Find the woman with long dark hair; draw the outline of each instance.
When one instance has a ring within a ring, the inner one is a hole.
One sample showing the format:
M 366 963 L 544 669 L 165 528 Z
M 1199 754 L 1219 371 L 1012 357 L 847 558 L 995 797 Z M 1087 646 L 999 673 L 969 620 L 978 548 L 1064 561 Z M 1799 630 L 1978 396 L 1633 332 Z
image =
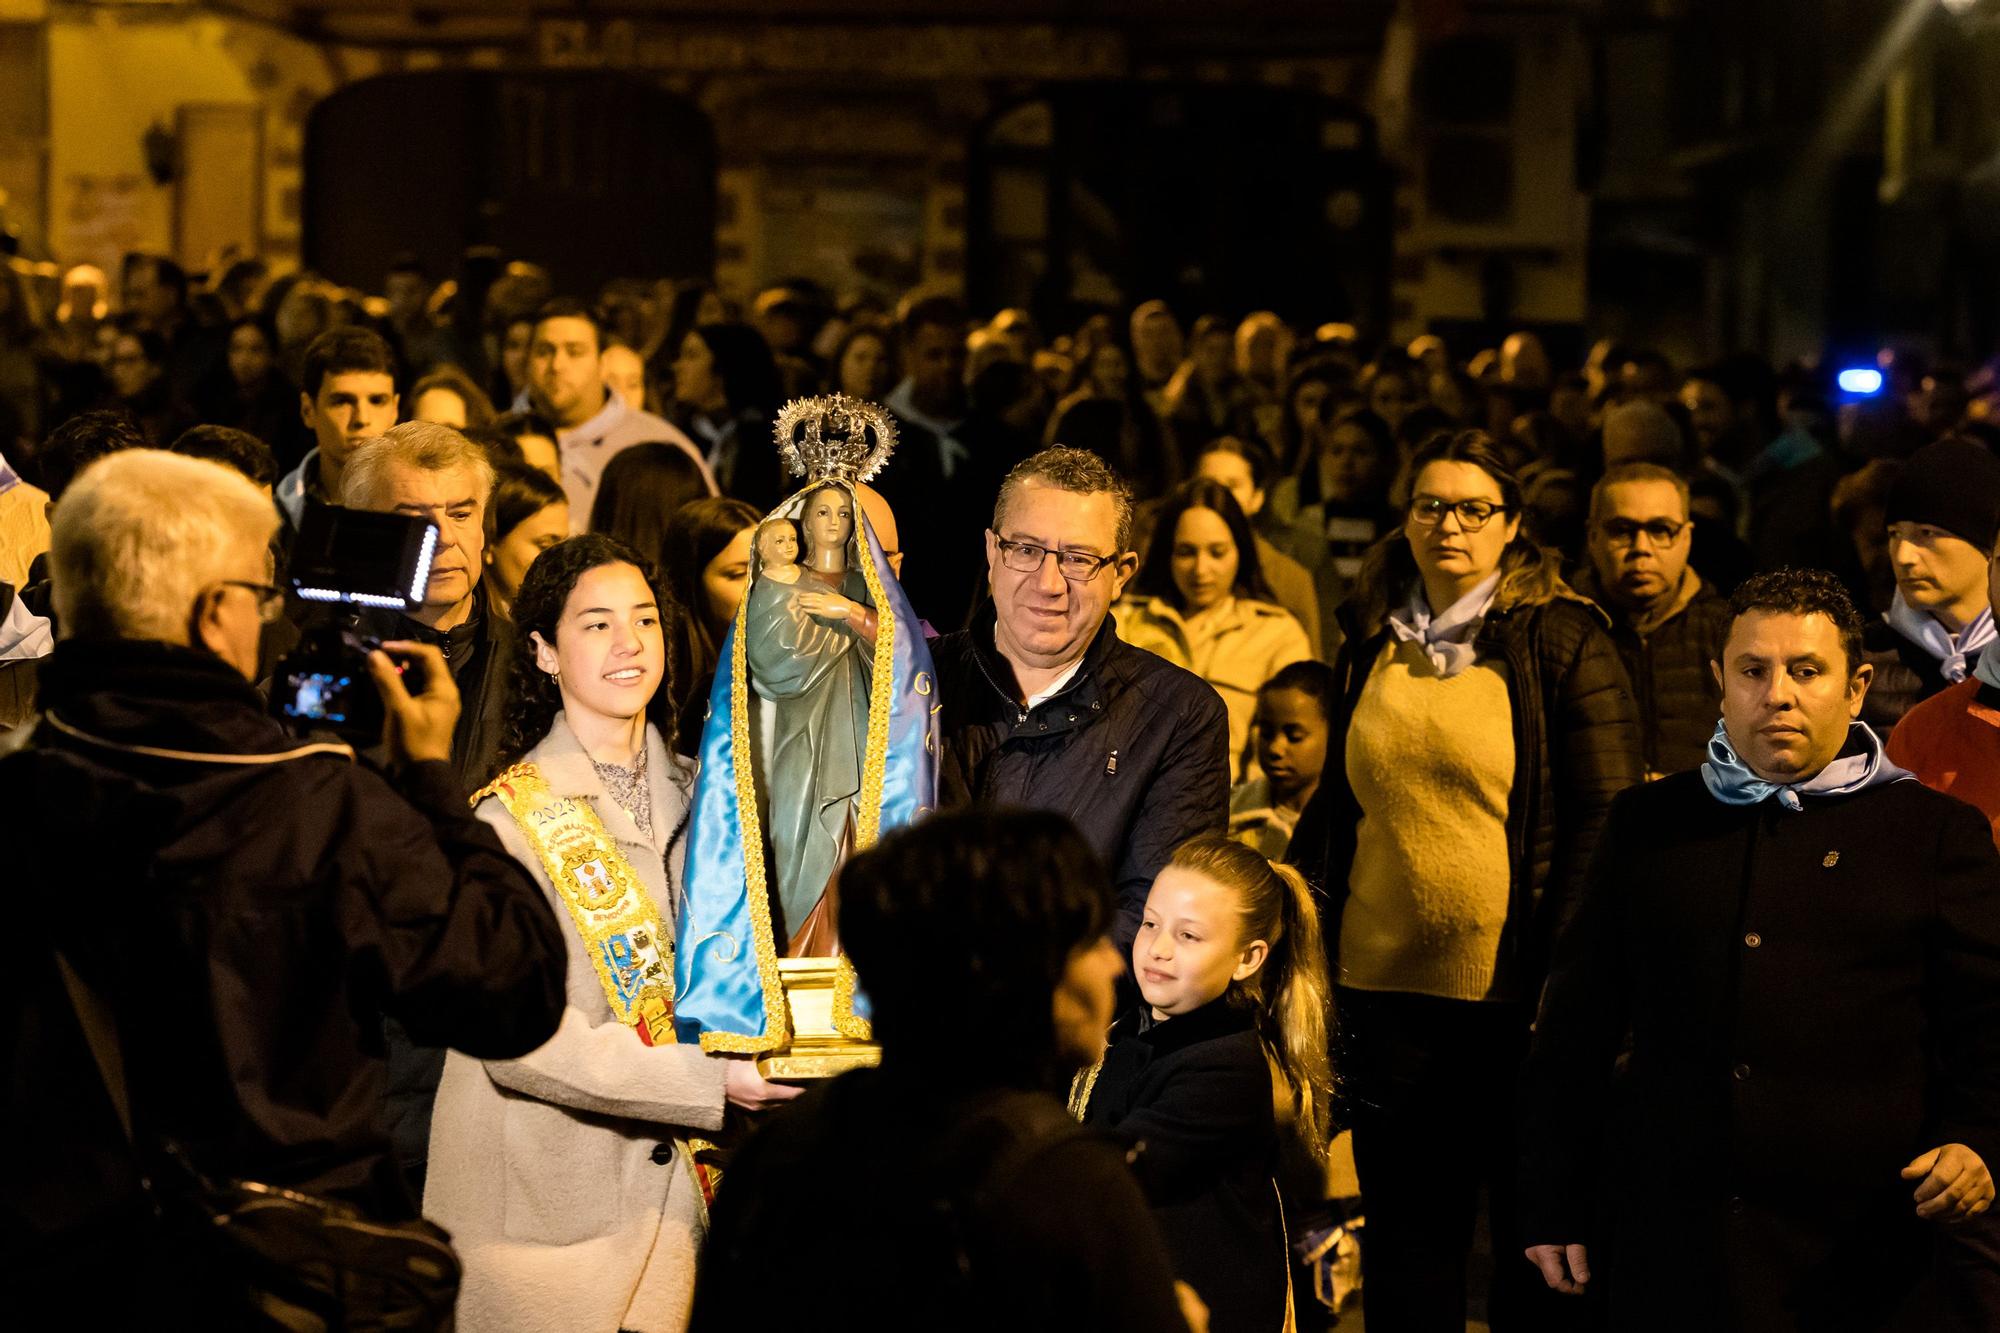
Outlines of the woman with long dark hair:
M 1311 645 L 1297 619 L 1278 606 L 1264 576 L 1251 525 L 1231 492 L 1219 482 L 1201 477 L 1178 488 L 1162 505 L 1144 561 L 1116 612 L 1119 637 L 1197 673 L 1217 690 L 1228 710 L 1232 781 L 1243 778 L 1257 691 L 1279 668 L 1312 657 Z
M 200 422 L 248 431 L 271 446 L 282 475 L 296 467 L 310 445 L 311 437 L 300 422 L 299 389 L 285 378 L 279 366 L 277 336 L 262 317 L 242 316 L 228 324 L 224 358 L 213 367 L 196 388 L 193 402 Z
M 840 338 L 828 363 L 832 390 L 863 401 L 879 402 L 894 385 L 894 337 L 887 326 L 877 321 L 855 321 Z
M 705 496 L 682 505 L 673 514 L 664 539 L 662 567 L 668 588 L 681 609 L 673 627 L 676 678 L 686 683 L 676 691 L 676 711 L 681 723 L 679 742 L 682 753 L 694 756 L 700 743 L 700 724 L 719 659 L 719 646 L 749 583 L 752 539 L 761 515 L 751 506 L 737 499 Z
M 559 484 L 540 471 L 522 463 L 504 462 L 496 466 L 494 484 L 485 509 L 486 541 L 482 558 L 485 565 L 484 583 L 495 609 L 506 615 L 527 571 L 542 553 L 569 536 L 570 521 L 566 495 Z
M 1171 434 L 1147 402 L 1130 351 L 1109 334 L 1081 355 L 1075 387 L 1055 405 L 1045 432 L 1045 443 L 1090 449 L 1112 465 L 1142 499 L 1163 495 L 1183 478 L 1185 461 Z
M 1370 1318 L 1416 1333 L 1465 1327 L 1466 1265 L 1478 1192 L 1489 1188 L 1496 1268 L 1488 1318 L 1495 1331 L 1561 1329 L 1572 1316 L 1515 1255 L 1524 1248 L 1515 1224 L 1514 1089 L 1556 929 L 1566 918 L 1613 796 L 1641 776 L 1633 694 L 1600 612 L 1561 582 L 1557 560 L 1526 534 L 1521 486 L 1490 436 L 1467 430 L 1425 445 L 1412 462 L 1412 495 L 1402 523 L 1371 550 L 1341 618 L 1347 635 L 1337 658 L 1324 775 L 1297 826 L 1288 856 L 1321 890 L 1341 1035 L 1337 1050 L 1368 1219 L 1365 1278 Z
M 684 1327 L 712 1179 L 699 1136 L 721 1129 L 728 1105 L 755 1112 L 797 1094 L 764 1081 L 750 1059 L 711 1054 L 675 1040 L 672 960 L 693 768 L 672 753 L 664 622 L 668 600 L 637 551 L 593 533 L 553 546 L 532 564 L 513 603 L 518 633 L 510 673 L 501 761 L 511 765 L 477 797 L 477 812 L 548 896 L 568 941 L 567 1010 L 554 1038 L 526 1058 L 496 1062 L 449 1053 L 434 1118 L 424 1212 L 449 1228 L 464 1266 L 457 1321 L 466 1330 L 561 1328 L 593 1333 Z
M 723 492 L 766 509 L 777 503 L 781 483 L 772 427 L 783 391 L 778 367 L 767 341 L 753 327 L 738 322 L 697 325 L 685 335 L 674 364 L 675 422 L 700 444 Z
M 663 562 L 664 543 L 672 515 L 685 503 L 708 494 L 706 482 L 693 458 L 677 445 L 650 441 L 621 450 L 605 465 L 589 517 L 589 530 L 624 541 L 657 565 Z

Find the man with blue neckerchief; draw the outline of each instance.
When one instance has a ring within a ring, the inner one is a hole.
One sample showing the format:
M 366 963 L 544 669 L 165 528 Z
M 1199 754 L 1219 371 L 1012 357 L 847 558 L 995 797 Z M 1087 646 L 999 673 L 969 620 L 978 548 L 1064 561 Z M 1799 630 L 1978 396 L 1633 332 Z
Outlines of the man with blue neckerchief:
M 1523 1083 L 1523 1246 L 1550 1286 L 1569 1293 L 1606 1287 L 1613 1329 L 1990 1329 L 2000 1325 L 2000 1266 L 1994 1263 L 1990 1162 L 2000 1161 L 2000 858 L 1978 811 L 1909 779 L 1860 717 L 1872 674 L 1861 653 L 1862 620 L 1838 580 L 1825 572 L 1784 570 L 1751 578 L 1732 596 L 1730 630 L 1715 668 L 1723 713 L 1702 767 L 1624 792 L 1613 805 L 1576 914 L 1559 938 Z

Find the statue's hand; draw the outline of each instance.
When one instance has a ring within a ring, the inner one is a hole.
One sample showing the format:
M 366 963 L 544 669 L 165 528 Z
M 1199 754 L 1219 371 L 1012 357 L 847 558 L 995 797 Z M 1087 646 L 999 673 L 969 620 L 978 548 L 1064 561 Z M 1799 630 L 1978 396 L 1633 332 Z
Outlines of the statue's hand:
M 845 622 L 851 620 L 856 609 L 856 603 L 836 593 L 824 592 L 803 592 L 795 595 L 795 605 L 810 616 Z

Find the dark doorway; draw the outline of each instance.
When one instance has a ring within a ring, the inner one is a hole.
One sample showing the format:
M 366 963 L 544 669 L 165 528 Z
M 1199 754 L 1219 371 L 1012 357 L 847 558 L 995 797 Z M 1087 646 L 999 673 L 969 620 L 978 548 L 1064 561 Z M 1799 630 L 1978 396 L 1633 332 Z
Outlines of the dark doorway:
M 1388 327 L 1394 178 L 1377 150 L 1372 120 L 1345 103 L 1319 94 L 1283 89 L 1120 83 L 1050 88 L 997 114 L 974 137 L 969 201 L 970 295 L 979 309 L 1024 304 L 1059 328 L 1088 308 L 1164 297 L 1186 319 L 1207 311 L 1235 315 L 1266 307 L 1291 320 L 1346 320 L 1375 335 Z
M 610 277 L 708 277 L 714 261 L 715 147 L 709 119 L 688 101 L 638 79 L 597 72 L 434 71 L 374 78 L 343 88 L 313 108 L 306 134 L 304 237 L 305 263 L 336 281 L 376 290 L 391 257 L 415 252 L 436 275 L 452 272 L 468 245 L 494 244 L 507 256 L 545 264 L 562 290 L 593 294 Z

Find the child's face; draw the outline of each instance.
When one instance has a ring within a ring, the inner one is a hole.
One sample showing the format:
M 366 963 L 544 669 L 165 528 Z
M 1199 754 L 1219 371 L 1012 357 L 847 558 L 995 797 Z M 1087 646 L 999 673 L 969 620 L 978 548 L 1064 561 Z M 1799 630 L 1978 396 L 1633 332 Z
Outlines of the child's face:
M 1204 875 L 1172 865 L 1161 872 L 1150 890 L 1132 952 L 1133 967 L 1141 994 L 1158 1020 L 1189 1013 L 1222 996 L 1231 982 L 1252 976 L 1262 965 L 1269 948 L 1264 940 L 1242 941 L 1239 895 Z
M 758 552 L 760 559 L 765 566 L 783 566 L 795 564 L 798 556 L 798 539 L 790 523 L 772 524 L 760 534 L 758 540 Z
M 1274 791 L 1280 795 L 1301 790 L 1319 779 L 1326 757 L 1329 725 L 1318 701 L 1298 689 L 1265 690 L 1259 697 L 1254 719 L 1258 765 L 1269 779 Z

